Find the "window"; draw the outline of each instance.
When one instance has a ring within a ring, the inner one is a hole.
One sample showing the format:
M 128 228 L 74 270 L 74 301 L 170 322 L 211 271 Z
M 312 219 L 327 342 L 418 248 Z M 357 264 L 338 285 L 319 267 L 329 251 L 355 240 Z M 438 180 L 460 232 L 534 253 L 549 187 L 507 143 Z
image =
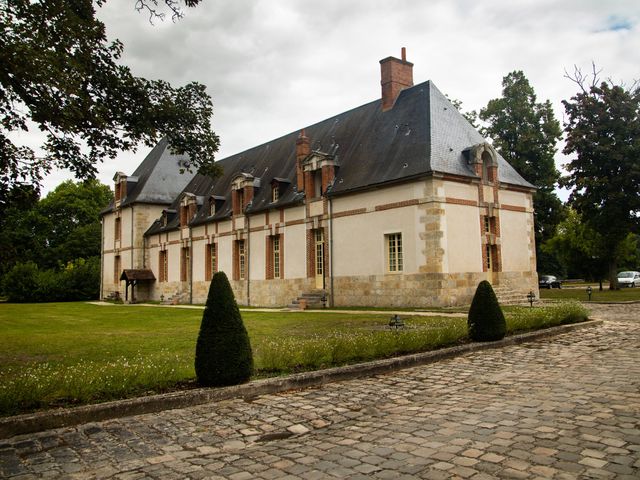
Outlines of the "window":
M 122 232 L 121 218 L 116 216 L 115 221 L 114 234 L 116 242 L 121 240 L 121 230 Z
M 211 198 L 209 204 L 209 216 L 214 216 L 216 212 L 216 203 L 215 199 Z
M 484 216 L 484 230 L 486 233 L 490 233 L 491 229 L 491 224 L 490 217 L 488 216 Z
M 314 231 L 316 256 L 315 254 L 315 270 L 316 276 L 324 275 L 324 235 L 322 229 L 318 229 Z
M 485 251 L 486 259 L 485 264 L 487 272 L 492 270 L 492 248 L 490 244 L 485 245 Z
M 119 255 L 114 257 L 114 283 L 118 284 L 120 282 L 121 266 L 121 258 Z
M 184 282 L 188 281 L 189 273 L 190 247 L 183 247 L 181 250 L 181 276 L 180 281 Z
M 167 282 L 168 278 L 168 264 L 167 251 L 163 250 L 159 252 L 159 282 Z
M 207 280 L 212 280 L 213 274 L 217 272 L 217 244 L 213 243 L 206 246 L 206 272 L 205 272 Z
M 238 276 L 240 280 L 244 280 L 246 273 L 246 258 L 245 241 L 241 240 L 237 242 L 238 256 Z
M 401 233 L 394 233 L 386 236 L 387 240 L 387 268 L 389 272 L 403 272 L 403 261 L 402 238 Z
M 280 236 L 274 236 L 272 240 L 273 272 L 273 278 L 280 278 L 280 262 L 281 258 L 280 245 Z
M 278 201 L 279 197 L 279 188 L 278 184 L 274 184 L 272 187 L 271 196 L 271 201 L 272 203 Z

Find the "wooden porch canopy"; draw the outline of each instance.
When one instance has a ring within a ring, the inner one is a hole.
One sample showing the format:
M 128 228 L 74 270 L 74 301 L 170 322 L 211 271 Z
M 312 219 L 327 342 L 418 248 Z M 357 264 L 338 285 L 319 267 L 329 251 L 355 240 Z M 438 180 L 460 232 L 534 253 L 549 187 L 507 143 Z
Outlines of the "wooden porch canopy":
M 131 302 L 135 302 L 135 297 L 134 288 L 138 283 L 143 282 L 152 282 L 156 280 L 154 275 L 152 271 L 148 269 L 124 269 L 121 275 L 120 281 L 124 280 L 126 282 L 125 297 L 125 301 L 128 301 L 128 293 L 129 287 L 131 284 L 132 298 Z

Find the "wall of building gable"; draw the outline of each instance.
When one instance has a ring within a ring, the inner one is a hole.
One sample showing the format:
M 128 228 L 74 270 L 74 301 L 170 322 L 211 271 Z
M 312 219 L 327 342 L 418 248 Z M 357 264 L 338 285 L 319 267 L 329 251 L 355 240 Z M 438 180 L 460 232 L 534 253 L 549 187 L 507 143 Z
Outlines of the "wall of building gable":
M 341 217 L 333 219 L 333 236 L 334 248 L 333 270 L 335 276 L 372 275 L 388 272 L 386 261 L 387 256 L 385 239 L 386 235 L 398 233 L 402 235 L 403 273 L 414 273 L 418 271 L 418 266 L 416 254 L 417 246 L 417 236 L 415 220 L 417 213 L 417 206 L 407 206 L 405 207 Z
M 265 279 L 266 266 L 265 262 L 266 258 L 266 235 L 264 230 L 251 233 L 249 245 L 250 253 L 249 274 L 251 279 Z
M 499 201 L 501 205 L 519 206 L 528 209 L 532 209 L 531 200 L 531 195 L 523 192 L 508 190 L 499 190 Z
M 516 272 L 529 271 L 531 268 L 532 247 L 535 252 L 535 248 L 530 241 L 529 218 L 532 214 L 505 210 L 501 210 L 502 259 L 504 271 L 512 271 Z
M 370 207 L 392 205 L 396 203 L 411 200 L 423 198 L 424 181 L 417 181 L 366 191 L 360 192 L 335 198 L 332 200 L 334 215 L 344 211 L 350 211 Z
M 476 272 L 482 272 L 482 258 L 479 213 L 478 207 L 453 204 L 447 204 L 443 206 L 445 212 L 442 222 L 445 234 L 444 238 L 447 248 L 444 257 L 445 267 L 443 273 Z
M 286 227 L 284 237 L 284 278 L 289 280 L 296 279 L 306 279 L 306 263 L 304 260 L 306 257 L 306 228 L 304 224 Z
M 443 181 L 444 192 L 444 196 L 449 199 L 464 200 L 471 202 L 478 202 L 478 188 L 476 184 L 456 182 L 452 181 Z
M 284 210 L 284 221 L 287 222 L 302 220 L 305 218 L 305 206 L 294 206 L 296 207 L 291 207 Z M 274 222 L 278 221 L 280 220 L 274 219 L 270 221 Z

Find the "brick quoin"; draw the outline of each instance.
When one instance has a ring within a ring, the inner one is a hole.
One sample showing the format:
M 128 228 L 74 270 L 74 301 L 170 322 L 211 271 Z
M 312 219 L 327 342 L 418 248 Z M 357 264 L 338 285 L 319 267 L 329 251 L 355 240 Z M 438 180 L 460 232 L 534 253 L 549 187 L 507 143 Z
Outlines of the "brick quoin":
M 335 177 L 335 169 L 333 165 L 326 165 L 322 167 L 322 193 L 326 192 L 329 186 Z

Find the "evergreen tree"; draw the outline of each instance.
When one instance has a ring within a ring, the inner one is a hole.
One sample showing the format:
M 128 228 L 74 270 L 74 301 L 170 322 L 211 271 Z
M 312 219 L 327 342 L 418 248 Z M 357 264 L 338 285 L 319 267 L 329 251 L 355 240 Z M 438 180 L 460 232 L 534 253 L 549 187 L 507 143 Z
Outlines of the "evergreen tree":
M 602 252 L 607 260 L 610 289 L 617 288 L 617 267 L 624 244 L 630 233 L 637 234 L 640 223 L 640 87 L 625 88 L 610 81 L 600 82 L 595 70 L 590 85 L 586 85 L 588 79 L 577 68 L 574 77 L 569 77 L 578 84 L 580 91 L 569 100 L 563 101 L 567 117 L 565 124 L 566 139 L 565 154 L 576 154 L 575 158 L 565 166 L 569 174 L 563 181 L 564 186 L 573 188 L 569 202 L 588 226 L 603 237 Z
M 244 325 L 229 282 L 224 272 L 217 272 L 212 279 L 197 341 L 195 360 L 195 367 L 198 383 L 204 386 L 223 386 L 239 384 L 248 381 L 253 371 L 253 359 L 249 337 Z
M 538 262 L 538 271 L 547 271 L 550 261 L 540 249 L 543 242 L 554 234 L 556 225 L 563 219 L 563 205 L 554 190 L 561 176 L 555 166 L 554 157 L 557 150 L 556 144 L 561 137 L 560 124 L 555 118 L 550 101 L 538 104 L 534 90 L 522 71 L 513 71 L 503 78 L 502 97 L 490 100 L 486 108 L 480 110 L 479 118 L 489 124 L 481 130 L 484 135 L 493 139 L 493 146 L 526 180 L 538 188 L 534 195 L 534 224 L 536 239 L 536 251 Z
M 494 291 L 491 285 L 488 281 L 484 280 L 479 283 L 474 296 L 468 315 L 468 329 L 470 338 L 475 341 L 493 341 L 503 339 L 506 333 L 506 321 Z

